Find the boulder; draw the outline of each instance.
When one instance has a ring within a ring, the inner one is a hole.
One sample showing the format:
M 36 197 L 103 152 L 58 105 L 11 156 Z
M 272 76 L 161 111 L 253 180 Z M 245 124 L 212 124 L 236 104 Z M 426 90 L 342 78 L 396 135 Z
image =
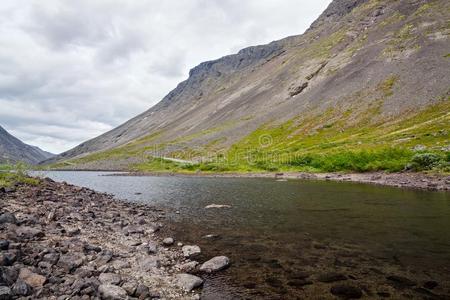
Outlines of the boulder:
M 30 269 L 26 268 L 21 268 L 19 274 L 19 279 L 23 280 L 25 283 L 34 288 L 40 288 L 44 285 L 47 280 L 48 279 L 44 276 L 40 275 L 33 272 Z
M 188 258 L 191 258 L 199 256 L 201 254 L 201 250 L 199 246 L 195 245 L 185 245 L 187 246 L 183 246 L 182 249 L 183 255 Z
M 0 224 L 4 224 L 8 223 L 13 224 L 17 224 L 17 220 L 13 213 L 6 212 L 0 215 Z
M 0 240 L 0 250 L 8 250 L 9 248 L 9 244 L 10 244 L 8 240 Z
M 15 232 L 17 238 L 22 239 L 30 239 L 41 238 L 45 236 L 44 232 L 40 229 L 42 228 L 35 227 L 25 226 L 18 226 Z
M 99 276 L 99 281 L 103 284 L 108 284 L 119 285 L 121 281 L 122 280 L 120 275 L 119 274 L 111 273 L 101 273 Z
M 224 256 L 217 256 L 219 257 L 215 257 L 201 265 L 200 270 L 201 271 L 208 273 L 210 273 L 222 270 L 228 267 L 230 263 L 230 261 L 228 257 Z
M 30 285 L 29 285 L 24 281 L 20 279 L 16 281 L 17 282 L 13 285 L 12 290 L 13 294 L 16 296 L 28 296 L 32 293 L 32 289 Z
M 57 266 L 61 268 L 67 273 L 69 273 L 73 271 L 79 267 L 83 264 L 83 257 L 79 255 L 71 254 L 65 254 L 67 255 L 62 255 L 59 259 Z
M 149 256 L 140 261 L 139 266 L 141 270 L 147 272 L 155 268 L 161 267 L 160 266 L 160 260 L 155 256 Z
M 101 299 L 108 300 L 123 300 L 128 299 L 127 293 L 126 290 L 121 287 L 115 285 L 107 284 L 103 284 L 98 287 L 99 296 L 100 294 L 101 298 Z
M 184 290 L 189 292 L 203 284 L 203 280 L 200 278 L 196 276 L 189 274 L 180 274 L 176 275 L 176 284 Z

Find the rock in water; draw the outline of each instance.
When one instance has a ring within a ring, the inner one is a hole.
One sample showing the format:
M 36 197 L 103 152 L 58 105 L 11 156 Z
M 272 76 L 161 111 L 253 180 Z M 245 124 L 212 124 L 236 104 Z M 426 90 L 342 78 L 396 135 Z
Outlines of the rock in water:
M 103 284 L 99 286 L 98 291 L 101 297 L 101 299 L 108 300 L 123 300 L 128 299 L 127 292 L 122 288 L 118 286 L 109 284 Z
M 178 274 L 176 277 L 177 282 L 176 282 L 178 286 L 189 292 L 203 284 L 203 280 L 200 278 L 196 276 L 189 274 Z
M 318 281 L 325 283 L 329 283 L 339 281 L 347 280 L 347 277 L 343 274 L 334 272 L 330 272 L 330 273 L 321 274 L 318 278 Z
M 228 257 L 224 256 L 217 256 L 219 257 L 215 257 L 208 261 L 202 264 L 201 268 L 200 266 L 200 271 L 207 272 L 205 273 L 210 273 L 222 270 L 228 267 L 230 263 L 230 261 Z
M 187 246 L 183 246 L 182 249 L 183 255 L 188 258 L 192 258 L 197 256 L 201 254 L 201 250 L 199 246 L 195 245 L 185 245 Z
M 205 207 L 206 209 L 219 208 L 230 208 L 233 206 L 229 205 L 223 205 L 215 204 L 212 204 L 208 205 Z
M 358 299 L 362 297 L 362 292 L 360 288 L 354 286 L 348 285 L 337 285 L 332 287 L 330 291 L 333 295 L 346 299 Z
M 392 276 L 385 277 L 390 281 L 394 284 L 394 285 L 402 288 L 405 287 L 411 287 L 416 285 L 416 282 L 413 281 L 405 277 L 394 275 L 390 275 Z

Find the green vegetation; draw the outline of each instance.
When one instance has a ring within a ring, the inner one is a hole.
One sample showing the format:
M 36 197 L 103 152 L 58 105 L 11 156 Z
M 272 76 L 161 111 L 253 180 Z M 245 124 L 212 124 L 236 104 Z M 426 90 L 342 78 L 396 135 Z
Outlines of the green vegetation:
M 15 165 L 0 165 L 0 187 L 10 187 L 16 184 L 21 183 L 33 185 L 39 184 L 39 179 L 29 177 L 26 173 L 26 165 L 20 163 Z

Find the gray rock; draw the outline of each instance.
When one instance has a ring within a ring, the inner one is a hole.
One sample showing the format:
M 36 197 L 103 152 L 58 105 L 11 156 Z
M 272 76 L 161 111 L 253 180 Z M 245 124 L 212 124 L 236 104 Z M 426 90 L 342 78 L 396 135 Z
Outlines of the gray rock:
M 9 246 L 9 241 L 7 240 L 0 240 L 0 250 L 8 250 Z
M 7 251 L 9 252 L 0 253 L 0 266 L 9 266 L 13 265 L 16 262 L 17 258 L 17 251 Z
M 45 236 L 44 232 L 39 228 L 35 227 L 23 226 L 18 226 L 15 232 L 17 237 L 21 239 L 29 239 L 40 238 Z
M 57 264 L 60 257 L 60 254 L 55 252 L 51 252 L 53 253 L 48 253 L 43 256 L 42 261 L 50 263 L 52 265 L 53 265 Z
M 180 274 L 176 275 L 176 284 L 184 290 L 189 292 L 203 284 L 203 280 L 200 278 L 196 276 L 189 274 Z
M 135 296 L 139 298 L 140 299 L 145 299 L 150 296 L 150 291 L 148 287 L 142 284 L 139 284 L 136 289 L 135 294 Z
M 12 298 L 12 292 L 10 288 L 5 286 L 0 286 L 0 300 L 8 300 Z
M 152 254 L 156 253 L 158 248 L 156 243 L 151 241 L 152 242 L 148 242 L 145 248 L 148 254 Z
M 13 285 L 16 280 L 17 280 L 19 272 L 13 267 L 0 267 L 0 285 L 3 283 L 9 286 Z
M 121 287 L 126 291 L 129 296 L 133 296 L 135 295 L 138 284 L 136 282 L 132 281 L 127 281 L 123 283 Z
M 17 280 L 15 284 L 13 286 L 12 291 L 15 296 L 27 296 L 31 294 L 32 292 L 32 288 L 27 283 L 22 280 Z
M 160 260 L 155 256 L 149 256 L 145 258 L 139 263 L 139 266 L 141 270 L 146 272 L 150 271 L 155 268 L 159 268 L 160 266 Z
M 169 238 L 165 238 L 163 241 L 163 244 L 166 246 L 170 246 L 174 243 L 174 239 L 170 237 Z
M 120 275 L 119 274 L 111 273 L 101 273 L 99 276 L 99 281 L 103 284 L 108 284 L 119 285 L 121 281 L 122 280 Z
M 195 245 L 185 245 L 187 246 L 183 246 L 182 249 L 183 255 L 188 258 L 193 258 L 198 256 L 201 254 L 201 250 L 199 246 Z
M 196 267 L 197 267 L 199 263 L 196 261 L 192 261 L 183 264 L 179 266 L 180 271 L 187 273 L 194 271 Z
M 0 215 L 0 224 L 7 224 L 5 223 L 17 224 L 17 220 L 13 213 L 6 212 Z
M 62 255 L 59 259 L 57 266 L 61 268 L 67 273 L 69 273 L 73 271 L 82 265 L 84 260 L 82 256 L 81 255 L 69 254 L 65 254 L 67 255 Z
M 228 257 L 224 256 L 217 256 L 219 257 L 215 257 L 208 261 L 202 264 L 201 268 L 200 266 L 200 271 L 210 273 L 222 270 L 228 267 L 230 263 L 230 261 Z
M 109 284 L 103 284 L 98 287 L 98 291 L 101 298 L 101 299 L 108 300 L 123 300 L 128 299 L 127 293 L 126 290 L 118 286 Z
M 112 257 L 113 257 L 113 253 L 112 252 L 108 250 L 103 250 L 94 261 L 97 266 L 102 266 L 106 264 L 110 261 L 111 261 Z

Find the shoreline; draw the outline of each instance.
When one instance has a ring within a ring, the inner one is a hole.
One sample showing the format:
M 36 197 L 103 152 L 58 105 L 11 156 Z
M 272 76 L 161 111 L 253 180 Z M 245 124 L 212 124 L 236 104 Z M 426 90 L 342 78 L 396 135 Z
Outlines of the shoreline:
M 165 172 L 135 172 L 117 171 L 117 174 L 108 174 L 103 176 L 163 176 L 186 177 L 226 178 L 270 178 L 280 180 L 322 180 L 342 182 L 350 182 L 377 185 L 401 188 L 409 188 L 418 190 L 439 191 L 450 191 L 450 175 L 432 174 L 407 172 L 401 173 L 369 172 L 371 173 L 307 173 L 303 172 L 251 173 L 187 173 Z
M 196 261 L 201 250 L 196 246 L 186 246 L 163 233 L 167 220 L 163 210 L 147 205 L 122 201 L 109 194 L 97 192 L 87 188 L 61 183 L 45 178 L 36 186 L 20 184 L 8 189 L 0 188 L 0 293 L 3 299 L 15 299 L 30 296 L 34 299 L 130 299 L 200 299 L 200 288 L 204 281 L 201 277 L 205 274 L 217 271 L 209 261 L 201 265 Z

